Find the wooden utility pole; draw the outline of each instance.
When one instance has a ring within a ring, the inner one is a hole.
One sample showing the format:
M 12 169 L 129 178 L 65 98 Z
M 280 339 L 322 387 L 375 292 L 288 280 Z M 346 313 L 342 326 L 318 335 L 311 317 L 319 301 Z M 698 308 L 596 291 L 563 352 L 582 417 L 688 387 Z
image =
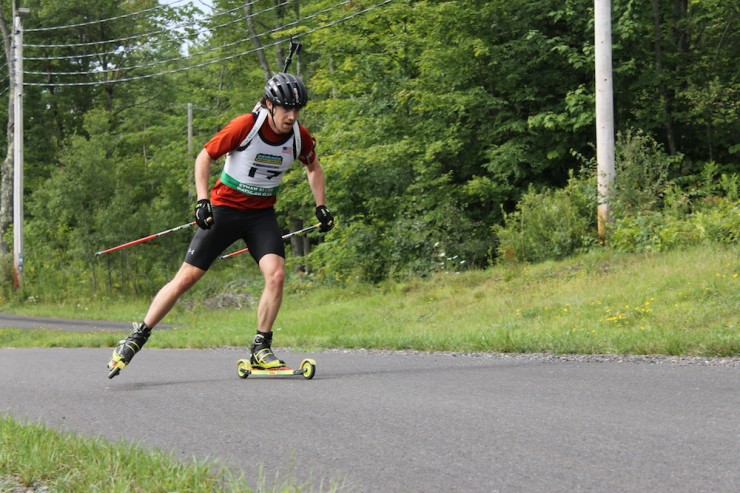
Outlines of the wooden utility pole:
M 603 245 L 606 241 L 606 226 L 610 219 L 609 206 L 609 200 L 612 192 L 615 174 L 615 146 L 613 84 L 612 71 L 611 0 L 595 0 L 595 78 L 596 100 L 596 135 L 598 190 L 598 234 Z

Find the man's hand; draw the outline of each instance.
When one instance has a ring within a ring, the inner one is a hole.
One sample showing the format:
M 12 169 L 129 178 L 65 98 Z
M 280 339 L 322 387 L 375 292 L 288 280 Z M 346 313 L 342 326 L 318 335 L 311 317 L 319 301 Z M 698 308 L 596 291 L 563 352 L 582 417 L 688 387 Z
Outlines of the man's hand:
M 210 229 L 214 221 L 213 218 L 211 203 L 208 199 L 202 199 L 198 201 L 194 211 L 195 220 L 198 226 L 202 229 Z
M 333 216 L 325 205 L 321 205 L 316 208 L 316 216 L 321 224 L 319 231 L 322 232 L 327 232 L 331 230 L 334 226 L 334 220 Z

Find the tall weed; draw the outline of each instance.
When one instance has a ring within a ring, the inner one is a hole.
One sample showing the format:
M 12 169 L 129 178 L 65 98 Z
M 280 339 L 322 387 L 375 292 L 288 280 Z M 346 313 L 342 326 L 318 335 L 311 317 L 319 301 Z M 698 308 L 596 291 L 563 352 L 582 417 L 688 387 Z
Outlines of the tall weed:
M 680 161 L 681 156 L 667 156 L 661 147 L 651 138 L 639 132 L 628 132 L 618 137 L 616 176 L 610 204 L 613 220 L 609 228 L 608 245 L 616 250 L 628 252 L 653 252 L 664 251 L 683 246 L 695 245 L 707 242 L 734 243 L 740 235 L 740 202 L 738 198 L 738 184 L 740 180 L 737 174 L 720 174 L 718 166 L 713 162 L 706 163 L 699 175 L 679 177 L 673 180 L 669 179 L 669 170 Z
M 662 146 L 651 137 L 640 131 L 629 131 L 618 134 L 615 149 L 615 178 L 613 187 L 611 191 L 610 212 L 613 217 L 625 217 L 638 215 L 661 209 L 666 191 L 671 185 L 670 177 L 670 170 L 678 165 L 683 159 L 682 155 L 669 156 L 664 152 Z
M 595 182 L 591 177 L 579 178 L 572 174 L 566 187 L 558 190 L 546 189 L 539 191 L 531 186 L 518 204 L 515 211 L 505 215 L 504 225 L 494 226 L 493 231 L 498 238 L 498 256 L 505 260 L 537 262 L 549 259 L 561 259 L 586 249 L 595 243 L 595 212 L 596 207 Z

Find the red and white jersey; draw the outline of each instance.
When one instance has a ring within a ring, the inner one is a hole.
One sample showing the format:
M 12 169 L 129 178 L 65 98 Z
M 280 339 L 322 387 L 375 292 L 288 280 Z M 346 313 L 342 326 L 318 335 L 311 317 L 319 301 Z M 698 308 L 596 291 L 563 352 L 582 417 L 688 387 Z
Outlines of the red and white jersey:
M 257 121 L 256 114 L 250 113 L 235 118 L 219 132 L 204 146 L 210 157 L 215 160 L 226 154 L 226 161 L 220 178 L 211 190 L 211 204 L 219 206 L 227 206 L 241 210 L 267 208 L 275 204 L 280 184 L 286 172 L 297 158 L 307 166 L 315 159 L 315 141 L 305 127 L 298 125 L 300 140 L 296 139 L 294 133 L 282 134 L 275 133 L 266 120 L 251 140 L 245 144 L 245 140 Z M 300 149 L 298 154 L 295 147 Z

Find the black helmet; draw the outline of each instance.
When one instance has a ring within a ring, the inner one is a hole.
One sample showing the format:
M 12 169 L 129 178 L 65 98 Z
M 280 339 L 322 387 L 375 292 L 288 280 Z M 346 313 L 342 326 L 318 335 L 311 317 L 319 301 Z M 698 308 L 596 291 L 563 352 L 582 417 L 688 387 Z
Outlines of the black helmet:
M 268 80 L 265 86 L 265 97 L 273 104 L 286 107 L 304 107 L 308 101 L 308 95 L 305 85 L 296 77 L 290 74 L 284 73 L 277 73 Z

